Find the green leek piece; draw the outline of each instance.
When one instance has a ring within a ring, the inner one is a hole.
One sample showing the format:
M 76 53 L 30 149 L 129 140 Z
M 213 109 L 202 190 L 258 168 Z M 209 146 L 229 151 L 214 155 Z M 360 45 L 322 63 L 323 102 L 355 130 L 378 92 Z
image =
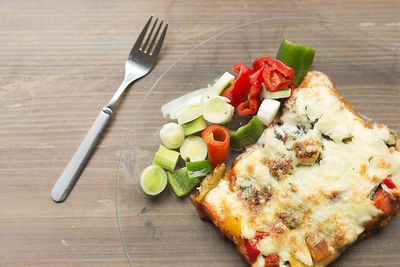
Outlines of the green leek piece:
M 300 85 L 307 73 L 312 64 L 314 57 L 315 53 L 315 49 L 308 47 L 294 44 L 289 41 L 284 39 L 281 44 L 278 52 L 277 59 L 278 59 L 290 67 L 294 69 L 295 75 L 295 79 L 294 83 L 296 86 Z
M 151 165 L 146 168 L 143 171 L 141 175 L 141 181 L 140 179 L 141 186 L 144 192 L 149 195 L 156 195 L 160 193 L 165 189 L 167 182 L 167 175 L 163 169 L 159 166 Z
M 230 147 L 233 149 L 240 149 L 244 148 L 249 145 L 256 143 L 262 134 L 264 130 L 264 125 L 262 121 L 256 116 L 254 116 L 247 124 L 241 127 L 235 131 L 230 131 Z
M 179 157 L 179 152 L 169 149 L 166 147 L 162 145 L 161 144 L 157 152 L 153 161 L 153 164 L 161 167 L 167 170 L 173 171 L 175 167 Z
M 201 178 L 207 175 L 212 172 L 212 167 L 209 161 L 210 160 L 202 160 L 204 161 L 190 162 L 186 162 L 186 166 L 188 175 L 190 179 L 194 179 Z
M 185 196 L 191 192 L 198 184 L 201 181 L 197 178 L 198 179 L 189 179 L 187 171 L 185 167 L 172 172 L 168 171 L 167 173 L 168 181 L 176 195 L 179 197 Z
M 178 124 L 182 124 L 187 123 L 196 119 L 202 115 L 203 110 L 203 106 L 202 104 L 198 104 L 187 108 L 179 113 L 177 116 Z
M 203 130 L 207 128 L 207 124 L 203 116 L 200 116 L 200 117 L 192 121 L 181 125 L 183 128 L 186 136 L 196 133 Z
M 291 90 L 290 88 L 288 89 L 284 89 L 277 91 L 273 92 L 266 90 L 264 91 L 263 89 L 262 93 L 262 97 L 269 99 L 275 99 L 288 98 L 291 94 Z

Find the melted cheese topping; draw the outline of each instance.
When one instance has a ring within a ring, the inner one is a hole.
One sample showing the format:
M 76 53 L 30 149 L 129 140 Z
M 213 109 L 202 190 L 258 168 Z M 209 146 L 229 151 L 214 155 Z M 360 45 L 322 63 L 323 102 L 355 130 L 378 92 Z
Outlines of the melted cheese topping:
M 321 240 L 325 240 L 331 255 L 331 261 L 339 255 L 341 250 L 355 241 L 364 230 L 367 223 L 381 213 L 367 196 L 390 174 L 398 189 L 400 180 L 400 153 L 394 150 L 390 151 L 388 146 L 393 145 L 393 136 L 386 126 L 367 127 L 343 102 L 337 95 L 328 77 L 321 73 L 314 72 L 307 75 L 308 86 L 298 88 L 284 106 L 280 120 L 282 124 L 268 127 L 257 144 L 251 147 L 238 161 L 234 167 L 236 181 L 234 193 L 229 189 L 228 180 L 224 179 L 212 190 L 208 193 L 205 199 L 214 208 L 219 219 L 235 216 L 241 216 L 242 238 L 254 240 L 256 232 L 267 232 L 271 235 L 255 243 L 261 252 L 253 266 L 263 266 L 264 262 L 262 255 L 279 254 L 281 266 L 292 257 L 309 266 L 325 266 L 324 261 L 313 261 L 306 241 L 309 236 L 316 236 Z

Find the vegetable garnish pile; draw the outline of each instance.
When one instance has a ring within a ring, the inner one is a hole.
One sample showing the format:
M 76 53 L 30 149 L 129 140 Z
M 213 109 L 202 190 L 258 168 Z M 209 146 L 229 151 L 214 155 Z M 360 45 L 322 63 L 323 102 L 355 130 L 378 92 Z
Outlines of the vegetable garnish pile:
M 165 124 L 160 131 L 160 137 L 162 142 L 155 156 L 152 164 L 143 170 L 141 177 L 141 185 L 145 193 L 149 195 L 157 195 L 165 189 L 168 181 L 177 196 L 181 197 L 190 193 L 200 182 L 202 178 L 211 173 L 214 168 L 227 160 L 230 149 L 239 150 L 256 143 L 262 134 L 265 127 L 272 123 L 280 107 L 281 102 L 277 99 L 283 100 L 289 98 L 296 87 L 301 84 L 313 61 L 315 50 L 311 48 L 295 44 L 283 39 L 278 52 L 277 59 L 262 57 L 254 60 L 251 69 L 239 62 L 232 68 L 236 77 L 226 71 L 211 87 L 196 90 L 171 101 L 162 106 L 161 110 L 163 115 L 177 121 Z M 236 109 L 239 118 L 243 116 L 252 116 L 248 123 L 235 130 L 228 128 Z M 185 166 L 176 170 L 179 158 L 183 159 Z

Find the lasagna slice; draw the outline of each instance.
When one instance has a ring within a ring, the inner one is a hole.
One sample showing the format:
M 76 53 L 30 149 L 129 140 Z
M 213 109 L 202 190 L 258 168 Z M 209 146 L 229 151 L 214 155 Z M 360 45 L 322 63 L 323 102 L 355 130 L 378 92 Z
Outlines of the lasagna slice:
M 364 122 L 338 94 L 329 78 L 324 73 L 310 72 L 299 87 L 294 91 L 293 96 L 284 102 L 279 116 L 272 125 L 266 128 L 258 143 L 250 147 L 236 159 L 231 170 L 225 173 L 225 166 L 221 165 L 215 169 L 213 174 L 205 178 L 201 185 L 191 198 L 201 217 L 208 218 L 230 239 L 236 244 L 237 249 L 251 266 L 325 266 L 334 260 L 351 244 L 358 239 L 367 235 L 377 228 L 385 226 L 395 213 L 399 206 L 400 166 L 400 146 L 396 135 L 383 125 L 371 126 Z

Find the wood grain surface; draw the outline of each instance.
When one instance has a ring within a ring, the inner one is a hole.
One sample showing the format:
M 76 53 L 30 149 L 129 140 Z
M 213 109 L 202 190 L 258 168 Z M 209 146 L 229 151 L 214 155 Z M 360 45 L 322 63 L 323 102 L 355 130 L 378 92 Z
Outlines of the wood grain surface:
M 128 261 L 121 243 L 116 216 L 116 183 L 117 169 L 124 138 L 136 109 L 148 90 L 164 71 L 186 51 L 201 41 L 227 28 L 257 19 L 302 16 L 333 20 L 348 24 L 372 33 L 387 40 L 393 48 L 400 49 L 400 2 L 396 0 L 390 1 L 320 1 L 310 0 L 288 1 L 239 1 L 235 0 L 213 1 L 122 1 L 92 0 L 58 1 L 0 0 L 0 7 L 0 144 L 0 266 L 129 266 Z M 153 14 L 168 21 L 170 28 L 158 64 L 148 76 L 134 84 L 119 105 L 111 124 L 69 198 L 62 204 L 53 203 L 50 197 L 50 190 L 76 149 L 103 105 L 109 100 L 122 79 L 125 57 L 145 22 Z M 369 257 L 359 260 L 359 266 L 399 266 L 398 251 L 391 249 L 399 240 L 389 238 L 378 254 L 371 243 L 365 248 Z M 399 113 L 392 112 L 383 120 L 400 132 Z M 162 256 L 153 255 L 149 247 L 148 257 L 159 261 L 147 261 L 145 265 L 176 265 L 176 262 L 162 262 Z M 217 262 L 206 259 L 208 255 L 199 253 L 192 261 L 202 265 L 218 266 Z M 389 237 L 388 231 L 399 237 L 399 217 L 395 221 L 383 232 Z M 146 110 L 149 119 L 159 117 L 159 106 L 155 105 Z M 222 239 L 214 232 L 209 236 L 215 243 Z M 176 255 L 176 260 L 191 253 L 190 249 Z M 227 58 L 221 57 L 218 63 L 222 66 L 227 64 Z M 395 108 L 399 103 L 388 98 L 388 102 Z M 170 211 L 176 216 L 185 216 L 178 211 Z M 222 254 L 223 259 L 229 259 L 232 254 Z M 129 185 L 120 192 L 129 193 Z M 177 203 L 184 211 L 186 203 Z M 378 55 L 375 60 L 388 60 Z M 130 211 L 123 208 L 124 215 Z M 194 230 L 189 227 L 181 231 Z M 141 227 L 147 221 L 140 221 Z M 140 250 L 141 244 L 134 244 Z M 176 78 L 185 81 L 185 77 Z M 400 90 L 398 86 L 391 90 Z

